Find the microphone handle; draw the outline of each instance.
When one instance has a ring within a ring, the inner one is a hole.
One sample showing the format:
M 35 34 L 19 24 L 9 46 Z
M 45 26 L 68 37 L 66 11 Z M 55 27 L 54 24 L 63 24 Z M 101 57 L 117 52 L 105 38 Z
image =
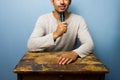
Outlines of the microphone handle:
M 65 16 L 64 12 L 61 12 L 60 14 L 60 18 L 61 22 L 64 22 L 65 20 Z

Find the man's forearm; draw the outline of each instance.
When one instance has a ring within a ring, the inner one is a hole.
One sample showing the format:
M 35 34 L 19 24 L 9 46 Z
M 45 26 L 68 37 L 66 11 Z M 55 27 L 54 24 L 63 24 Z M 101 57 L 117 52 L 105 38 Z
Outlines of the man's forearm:
M 28 41 L 28 47 L 29 51 L 43 50 L 51 46 L 55 45 L 53 38 L 53 33 L 51 33 L 45 36 L 39 37 L 30 37 L 30 39 Z

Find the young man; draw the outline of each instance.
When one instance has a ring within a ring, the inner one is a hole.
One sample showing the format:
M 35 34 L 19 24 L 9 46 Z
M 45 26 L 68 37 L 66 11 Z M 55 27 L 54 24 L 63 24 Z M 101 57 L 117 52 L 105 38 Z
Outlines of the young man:
M 86 24 L 84 20 L 81 16 L 71 13 L 68 12 L 68 9 L 71 3 L 71 0 L 51 0 L 52 3 L 54 7 L 54 11 L 50 13 L 40 16 L 37 21 L 36 24 L 35 28 L 30 37 L 28 41 L 28 47 L 29 51 L 69 51 L 68 53 L 64 53 L 60 58 L 59 57 L 58 64 L 67 64 L 71 63 L 71 62 L 76 60 L 78 56 L 82 58 L 86 56 L 90 53 L 92 53 L 94 45 L 91 37 L 88 31 Z M 60 21 L 60 13 L 63 12 L 65 13 L 65 21 L 63 22 Z M 77 48 L 75 50 L 75 45 L 78 38 L 81 43 L 81 45 Z

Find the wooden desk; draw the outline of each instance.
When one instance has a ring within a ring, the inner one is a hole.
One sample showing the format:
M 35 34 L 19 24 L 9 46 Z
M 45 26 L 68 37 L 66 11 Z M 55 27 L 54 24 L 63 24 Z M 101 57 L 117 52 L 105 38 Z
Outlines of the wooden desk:
M 109 72 L 107 68 L 105 67 L 103 63 L 98 60 L 94 54 L 91 54 L 84 58 L 83 59 L 79 58 L 74 62 L 70 64 L 66 65 L 60 65 L 56 64 L 56 62 L 58 58 L 62 53 L 63 52 L 53 52 L 49 53 L 26 53 L 20 61 L 16 66 L 14 70 L 14 74 L 15 72 L 17 75 L 17 79 L 20 80 L 104 80 L 105 76 L 105 74 Z

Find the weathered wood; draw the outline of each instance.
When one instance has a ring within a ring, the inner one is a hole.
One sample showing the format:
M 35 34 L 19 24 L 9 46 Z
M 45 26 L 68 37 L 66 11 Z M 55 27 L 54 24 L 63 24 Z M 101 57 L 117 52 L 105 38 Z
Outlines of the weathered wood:
M 66 52 L 49 52 L 39 53 L 41 52 L 37 53 L 27 52 L 16 66 L 14 70 L 14 73 L 17 73 L 20 78 L 22 77 L 23 78 L 19 80 L 34 80 L 32 79 L 30 78 L 33 77 L 35 78 L 35 80 L 58 80 L 63 77 L 64 75 L 64 80 L 86 80 L 82 78 L 91 78 L 88 80 L 104 80 L 104 75 L 109 72 L 108 70 L 102 62 L 98 59 L 96 57 L 94 54 L 91 54 L 86 57 L 81 59 L 82 58 L 78 58 L 75 62 L 73 62 L 70 64 L 65 65 L 61 65 L 57 64 L 57 61 L 60 55 Z M 46 75 L 48 78 L 49 79 L 44 79 L 45 77 Z M 77 77 L 76 78 L 77 79 L 73 79 L 76 77 L 71 76 L 73 75 Z M 54 76 L 54 79 L 53 78 Z

